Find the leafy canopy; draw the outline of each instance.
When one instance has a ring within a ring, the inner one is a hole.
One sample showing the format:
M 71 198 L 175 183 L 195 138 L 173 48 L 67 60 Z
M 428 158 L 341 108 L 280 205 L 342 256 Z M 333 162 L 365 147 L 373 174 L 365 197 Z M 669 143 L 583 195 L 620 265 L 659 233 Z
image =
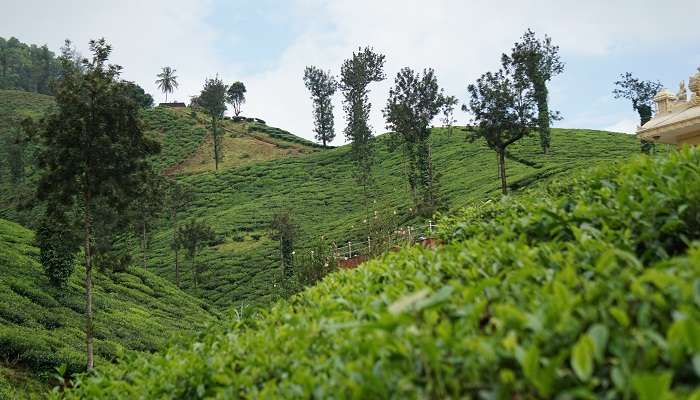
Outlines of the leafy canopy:
M 236 81 L 227 88 L 226 95 L 226 102 L 232 105 L 235 115 L 239 116 L 241 112 L 241 106 L 245 103 L 246 99 L 245 97 L 246 89 L 245 85 L 241 81 Z
M 177 75 L 175 75 L 176 70 L 168 66 L 164 66 L 166 67 L 162 67 L 162 71 L 157 75 L 158 79 L 154 82 L 158 85 L 157 86 L 166 96 L 166 103 L 167 101 L 167 95 L 172 92 L 180 85 L 177 81 Z
M 311 98 L 314 104 L 314 127 L 316 140 L 321 141 L 324 147 L 335 138 L 333 109 L 332 98 L 338 87 L 338 83 L 333 75 L 314 66 L 308 66 L 304 72 L 304 81 L 306 88 L 311 92 Z

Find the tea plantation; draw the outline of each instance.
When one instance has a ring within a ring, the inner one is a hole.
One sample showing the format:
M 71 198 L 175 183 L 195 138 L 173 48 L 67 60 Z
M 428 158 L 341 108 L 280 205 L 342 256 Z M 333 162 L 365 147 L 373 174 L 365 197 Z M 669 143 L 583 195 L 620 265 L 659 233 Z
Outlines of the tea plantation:
M 66 393 L 66 398 L 150 399 L 155 398 L 458 398 L 486 399 L 575 398 L 700 399 L 700 151 L 689 149 L 658 158 L 639 157 L 628 163 L 614 163 L 538 188 L 506 201 L 474 206 L 443 220 L 442 235 L 449 243 L 436 250 L 410 248 L 367 263 L 355 270 L 333 273 L 317 285 L 260 313 L 241 316 L 197 339 L 155 355 L 132 355 L 124 362 L 76 380 L 77 388 Z
M 14 398 L 9 394 L 12 387 L 21 393 L 26 385 L 35 385 L 35 379 L 44 380 L 55 367 L 66 365 L 68 373 L 82 370 L 85 364 L 84 337 L 82 327 L 84 323 L 84 271 L 79 265 L 65 289 L 57 289 L 50 285 L 38 260 L 38 250 L 34 245 L 34 233 L 12 222 L 0 219 L 0 398 Z M 97 364 L 103 366 L 115 359 L 126 349 L 151 352 L 162 348 L 176 336 L 191 335 L 216 319 L 216 314 L 208 310 L 207 304 L 184 293 L 167 280 L 138 269 L 125 272 L 105 274 L 98 271 L 94 276 L 95 331 Z
M 194 194 L 194 200 L 190 208 L 183 213 L 182 219 L 198 218 L 213 226 L 220 238 L 218 245 L 205 249 L 197 258 L 204 269 L 198 290 L 194 288 L 188 271 L 182 286 L 190 292 L 220 307 L 266 304 L 276 295 L 273 287 L 278 271 L 278 254 L 275 242 L 269 238 L 268 229 L 273 213 L 282 208 L 290 208 L 300 229 L 295 245 L 300 252 L 306 251 L 322 237 L 339 245 L 352 241 L 366 240 L 368 217 L 395 218 L 395 224 L 406 225 L 419 222 L 408 209 L 412 207 L 399 153 L 389 153 L 384 137 L 380 135 L 376 148 L 375 184 L 372 193 L 373 201 L 365 211 L 362 192 L 356 185 L 348 146 L 222 170 L 178 175 L 178 180 L 188 185 Z M 638 153 L 638 142 L 631 136 L 597 131 L 556 129 L 552 132 L 554 147 L 548 156 L 541 155 L 537 137 L 531 137 L 512 147 L 512 158 L 507 161 L 508 175 L 511 188 L 515 190 L 558 175 L 599 163 L 606 164 Z M 439 128 L 433 131 L 432 151 L 435 168 L 440 172 L 441 195 L 448 209 L 457 209 L 474 202 L 500 196 L 495 153 L 482 144 L 466 142 L 464 133 L 457 130 L 451 134 Z M 174 256 L 170 248 L 172 230 L 165 220 L 154 240 L 150 264 L 157 273 L 174 281 Z

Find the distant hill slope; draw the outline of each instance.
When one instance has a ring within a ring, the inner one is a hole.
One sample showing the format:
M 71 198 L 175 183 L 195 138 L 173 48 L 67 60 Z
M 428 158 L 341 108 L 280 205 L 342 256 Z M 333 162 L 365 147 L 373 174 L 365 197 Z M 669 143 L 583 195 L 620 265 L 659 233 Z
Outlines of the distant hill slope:
M 37 259 L 38 249 L 33 245 L 34 232 L 8 221 L 0 219 L 0 398 L 4 399 L 8 387 L 22 388 L 26 383 L 22 377 L 28 377 L 29 384 L 39 376 L 45 375 L 55 367 L 65 363 L 71 371 L 81 370 L 85 364 L 83 327 L 84 321 L 84 269 L 78 265 L 67 287 L 62 290 L 55 289 L 49 284 Z M 123 273 L 104 274 L 98 271 L 94 276 L 95 337 L 96 365 L 103 365 L 114 359 L 124 350 L 153 351 L 160 349 L 174 337 L 193 334 L 215 319 L 204 302 L 184 293 L 168 281 L 153 274 L 135 268 Z
M 555 184 L 483 207 L 474 206 L 448 219 L 440 229 L 447 244 L 435 250 L 413 247 L 361 265 L 358 269 L 331 274 L 319 284 L 256 315 L 242 315 L 190 342 L 152 356 L 144 355 L 110 367 L 97 377 L 86 377 L 79 389 L 68 391 L 66 399 L 194 398 L 287 399 L 655 399 L 700 399 L 700 243 L 700 150 L 686 150 L 662 158 L 640 157 L 625 164 L 607 164 L 592 172 L 572 173 Z M 554 135 L 555 143 L 568 143 L 563 135 Z M 569 167 L 594 160 L 588 156 Z M 577 135 L 569 133 L 569 143 L 574 144 Z
M 156 107 L 142 111 L 143 127 L 147 134 L 159 141 L 162 146 L 162 152 L 152 158 L 154 165 L 166 174 L 186 174 L 214 170 L 213 153 L 208 127 L 209 121 L 204 113 L 179 108 Z M 16 206 L 31 200 L 31 189 L 36 177 L 30 164 L 36 149 L 30 144 L 26 146 L 24 153 L 26 165 L 26 181 L 19 185 L 11 185 L 5 149 L 6 140 L 20 130 L 20 123 L 26 117 L 39 118 L 55 104 L 52 97 L 34 93 L 12 90 L 0 90 L 0 164 L 0 217 L 31 225 L 37 219 L 30 211 L 18 212 Z M 235 122 L 227 118 L 221 123 L 225 133 L 223 141 L 224 159 L 221 168 L 228 168 L 318 151 L 320 146 L 280 129 L 271 127 L 259 122 Z
M 268 227 L 273 213 L 282 208 L 290 208 L 301 230 L 296 242 L 297 250 L 307 249 L 322 236 L 341 245 L 347 241 L 365 238 L 367 216 L 362 195 L 353 178 L 354 170 L 347 146 L 298 157 L 280 159 L 212 172 L 185 175 L 178 177 L 195 191 L 195 201 L 184 217 L 202 219 L 211 224 L 222 238 L 222 244 L 204 250 L 197 259 L 206 267 L 199 290 L 192 289 L 189 272 L 185 276 L 184 287 L 220 307 L 264 303 L 276 296 L 275 281 L 279 275 L 277 245 L 269 238 Z M 513 189 L 524 187 L 560 174 L 599 163 L 608 163 L 638 153 L 638 142 L 634 137 L 606 132 L 568 129 L 554 129 L 551 155 L 541 155 L 535 135 L 511 147 L 512 157 L 528 163 L 507 160 L 509 183 Z M 436 129 L 431 142 L 435 168 L 440 174 L 441 194 L 451 210 L 500 195 L 495 153 L 480 142 L 470 143 L 457 130 L 451 134 L 442 129 Z M 406 224 L 416 222 L 409 214 L 410 202 L 400 154 L 388 152 L 385 140 L 381 136 L 377 143 L 373 200 L 367 213 L 383 217 L 396 211 L 399 221 Z M 174 260 L 169 244 L 172 233 L 166 226 L 155 237 L 152 264 L 159 275 L 174 279 Z

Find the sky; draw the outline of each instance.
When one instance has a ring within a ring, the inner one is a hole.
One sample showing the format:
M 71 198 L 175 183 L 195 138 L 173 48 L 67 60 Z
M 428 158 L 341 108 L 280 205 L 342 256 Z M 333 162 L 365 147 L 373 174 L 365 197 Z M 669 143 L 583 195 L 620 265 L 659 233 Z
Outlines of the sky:
M 500 54 L 507 52 L 527 28 L 551 36 L 560 49 L 566 70 L 550 82 L 550 107 L 561 112 L 563 119 L 555 124 L 560 127 L 598 129 L 633 133 L 639 121 L 629 102 L 612 97 L 613 81 L 626 70 L 644 79 L 658 80 L 675 92 L 681 80 L 685 80 L 700 67 L 700 1 L 696 0 L 503 0 L 499 1 L 455 0 L 133 0 L 110 1 L 62 0 L 0 0 L 0 37 L 14 36 L 26 43 L 46 44 L 56 52 L 68 37 L 85 56 L 89 39 L 104 37 L 114 46 L 111 62 L 124 66 L 123 78 L 137 82 L 158 101 L 165 101 L 154 82 L 163 65 L 177 69 L 179 87 L 168 99 L 188 102 L 190 96 L 199 94 L 205 79 L 218 75 L 227 83 L 242 80 L 248 89 L 243 115 L 265 119 L 270 124 L 307 138 L 313 138 L 312 104 L 302 79 L 305 65 L 314 65 L 338 75 L 342 62 L 360 47 L 369 46 L 386 55 L 386 80 L 370 86 L 372 107 L 371 123 L 377 134 L 386 131 L 382 111 L 395 75 L 404 65 L 418 70 L 433 68 L 445 92 L 467 102 L 467 86 L 485 72 L 499 68 Z M 340 94 L 335 97 L 336 145 L 344 143 L 342 131 L 345 126 Z M 468 123 L 470 116 L 462 111 L 455 112 L 459 123 Z

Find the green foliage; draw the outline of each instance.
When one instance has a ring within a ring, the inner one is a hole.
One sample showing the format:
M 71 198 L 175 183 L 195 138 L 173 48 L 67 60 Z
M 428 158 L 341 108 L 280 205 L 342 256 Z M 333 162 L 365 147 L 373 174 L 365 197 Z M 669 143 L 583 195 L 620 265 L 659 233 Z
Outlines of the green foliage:
M 558 117 L 558 113 L 549 111 L 547 82 L 564 71 L 564 66 L 559 57 L 559 47 L 554 45 L 550 37 L 546 35 L 542 40 L 538 39 L 533 31 L 528 29 L 522 37 L 520 42 L 515 43 L 510 55 L 502 55 L 502 63 L 511 65 L 515 69 L 526 76 L 533 86 L 535 99 L 537 103 L 538 115 L 537 119 L 541 145 L 543 152 L 547 154 L 551 146 L 550 121 Z
M 245 97 L 246 89 L 245 85 L 241 81 L 236 81 L 227 88 L 226 93 L 226 102 L 232 105 L 234 112 L 235 116 L 239 116 L 241 112 L 241 107 L 246 101 Z
M 0 37 L 0 90 L 14 89 L 45 94 L 51 94 L 50 82 L 57 77 L 59 70 L 59 64 L 53 52 L 50 51 L 46 45 L 40 47 L 23 43 L 14 37 L 7 39 Z
M 77 388 L 67 393 L 67 398 L 447 398 L 585 398 L 696 399 L 700 382 L 695 366 L 700 346 L 700 230 L 699 210 L 700 151 L 687 149 L 662 158 L 640 158 L 623 165 L 611 165 L 520 195 L 513 207 L 501 202 L 480 209 L 472 208 L 440 222 L 444 238 L 452 241 L 437 250 L 410 248 L 370 262 L 357 269 L 332 274 L 312 288 L 257 315 L 243 315 L 189 342 L 156 355 L 137 355 L 94 376 L 81 377 Z
M 462 105 L 463 110 L 469 112 L 473 115 L 473 124 L 472 139 L 482 138 L 497 153 L 500 181 L 503 194 L 508 192 L 506 167 L 505 162 L 507 148 L 530 133 L 537 126 L 536 109 L 536 92 L 524 72 L 516 68 L 512 65 L 504 62 L 501 69 L 494 73 L 488 72 L 482 75 L 475 83 L 468 86 L 470 98 L 469 104 Z
M 15 395 L 21 398 L 47 390 L 45 376 L 56 367 L 65 364 L 69 375 L 84 370 L 86 361 L 84 332 L 84 265 L 76 261 L 75 271 L 60 289 L 56 288 L 45 275 L 42 266 L 37 260 L 40 256 L 40 249 L 34 247 L 35 238 L 32 232 L 14 223 L 0 219 L 0 324 L 0 399 L 4 393 L 3 380 L 7 379 L 20 392 Z M 139 270 L 114 273 L 103 273 L 98 270 L 94 276 L 96 348 L 96 367 L 101 368 L 120 356 L 121 350 L 152 351 L 162 348 L 177 336 L 192 334 L 215 319 L 215 315 L 203 308 L 203 302 L 179 291 L 169 281 Z M 12 378 L 12 374 L 28 374 L 40 383 L 20 390 L 26 385 Z
M 179 85 L 177 81 L 178 78 L 175 74 L 176 70 L 168 66 L 162 67 L 162 71 L 157 75 L 158 78 L 155 82 L 160 90 L 165 94 L 167 104 L 167 98 L 168 94 L 173 92 Z
M 214 157 L 216 170 L 218 170 L 218 164 L 223 159 L 223 155 L 221 141 L 224 132 L 218 128 L 219 121 L 223 118 L 226 108 L 225 104 L 227 88 L 218 76 L 212 79 L 207 79 L 203 89 L 197 100 L 197 104 L 207 112 L 211 120 L 211 133 L 214 145 Z
M 139 174 L 145 167 L 145 156 L 159 152 L 159 143 L 147 139 L 141 131 L 138 112 L 139 107 L 130 97 L 130 86 L 119 79 L 121 67 L 107 64 L 112 48 L 104 39 L 90 41 L 91 59 L 81 60 L 82 69 L 78 68 L 71 59 L 62 56 L 62 76 L 54 86 L 57 110 L 46 116 L 40 130 L 42 150 L 40 155 L 41 177 L 37 190 L 39 199 L 46 202 L 47 212 L 51 215 L 64 208 L 80 207 L 82 211 L 75 219 L 82 221 L 86 279 L 86 313 L 87 365 L 90 370 L 93 364 L 92 290 L 91 285 L 93 239 L 106 238 L 104 248 L 109 249 L 114 231 L 107 232 L 106 227 L 119 225 L 119 218 L 114 215 L 126 208 L 138 194 L 135 190 L 140 178 Z M 105 255 L 98 242 L 96 255 Z
M 57 218 L 45 218 L 37 231 L 36 237 L 37 247 L 40 249 L 39 260 L 44 269 L 46 275 L 51 283 L 56 287 L 60 288 L 65 286 L 74 270 L 76 255 L 79 249 L 79 241 L 72 229 L 65 221 L 61 221 Z
M 645 81 L 634 77 L 632 73 L 627 72 L 620 75 L 620 79 L 614 83 L 616 87 L 613 91 L 615 98 L 624 98 L 631 101 L 633 110 L 639 113 L 640 119 L 640 124 L 643 125 L 652 118 L 652 112 L 653 98 L 663 86 L 659 81 Z M 654 146 L 653 142 L 642 140 L 640 144 L 642 153 L 650 154 L 654 151 Z
M 282 272 L 282 283 L 286 292 L 291 292 L 293 285 L 291 281 L 294 275 L 294 243 L 299 230 L 298 226 L 294 220 L 291 210 L 284 209 L 279 211 L 273 216 L 269 226 L 271 239 L 278 242 L 278 249 L 280 264 L 280 268 Z
M 357 182 L 363 187 L 363 191 L 367 204 L 369 200 L 369 187 L 372 183 L 373 149 L 373 137 L 372 130 L 369 124 L 369 117 L 371 106 L 368 96 L 369 92 L 368 85 L 373 82 L 380 82 L 386 78 L 384 71 L 385 56 L 374 52 L 373 48 L 367 47 L 353 54 L 352 58 L 344 61 L 341 70 L 340 88 L 343 94 L 347 125 L 345 129 L 345 136 L 351 143 L 351 154 L 354 162 Z
M 140 107 L 145 108 L 151 108 L 154 104 L 154 100 L 152 96 L 144 91 L 144 89 L 137 84 L 133 82 L 125 82 L 126 89 L 129 95 Z
M 215 234 L 211 227 L 201 221 L 191 220 L 187 223 L 178 229 L 175 247 L 185 249 L 191 261 L 193 281 L 195 288 L 197 287 L 199 268 L 196 263 L 196 259 L 197 253 L 215 239 Z
M 395 79 L 395 85 L 390 91 L 386 107 L 383 112 L 387 122 L 387 128 L 393 130 L 391 144 L 400 147 L 403 152 L 406 172 L 412 197 L 417 208 L 429 216 L 438 208 L 438 201 L 439 195 L 436 174 L 433 167 L 429 140 L 431 131 L 428 127 L 432 121 L 440 112 L 449 107 L 453 107 L 456 101 L 453 97 L 444 95 L 444 90 L 439 88 L 433 69 L 424 70 L 422 75 L 414 72 L 411 68 L 405 67 L 397 75 Z
M 306 88 L 310 91 L 312 100 L 314 105 L 314 128 L 316 140 L 322 142 L 322 146 L 326 147 L 328 143 L 332 142 L 335 137 L 333 107 L 332 98 L 338 88 L 338 84 L 335 78 L 330 71 L 326 72 L 314 66 L 305 67 L 304 76 L 304 81 Z

